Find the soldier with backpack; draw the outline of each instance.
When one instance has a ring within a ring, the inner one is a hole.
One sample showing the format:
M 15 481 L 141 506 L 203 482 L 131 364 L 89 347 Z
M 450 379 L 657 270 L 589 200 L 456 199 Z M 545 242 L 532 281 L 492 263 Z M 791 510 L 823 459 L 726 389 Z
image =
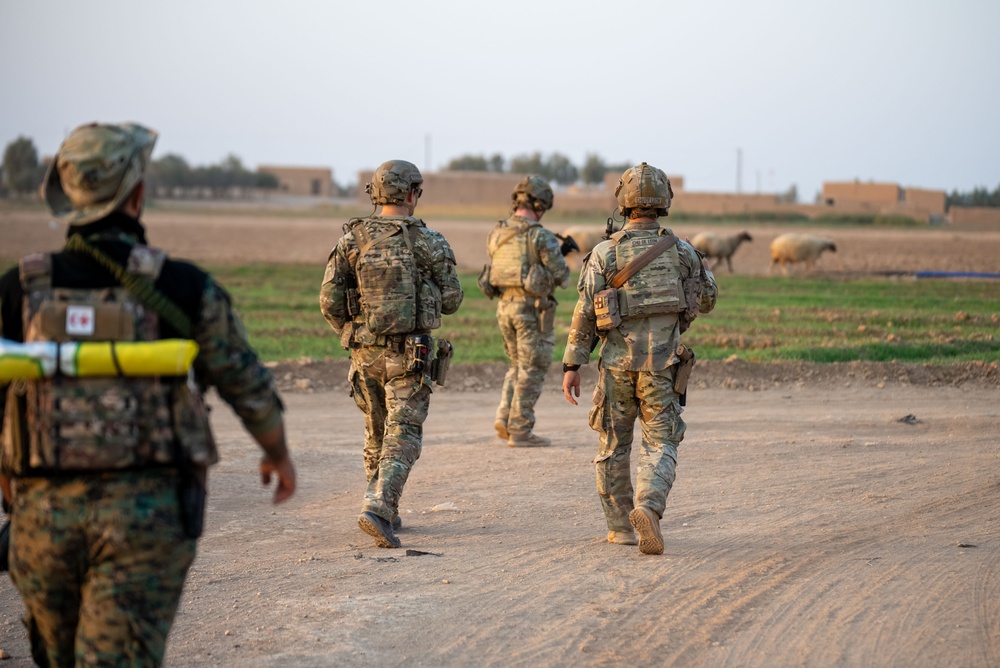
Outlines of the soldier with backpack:
M 681 344 L 681 335 L 698 315 L 714 309 L 717 293 L 716 283 L 695 249 L 657 221 L 668 213 L 673 193 L 665 173 L 643 162 L 623 173 L 615 193 L 625 225 L 595 247 L 585 260 L 578 284 L 579 295 L 563 360 L 565 398 L 575 406 L 580 395 L 580 366 L 588 363 L 596 338 L 601 342 L 599 377 L 589 415 L 589 426 L 600 434 L 596 470 L 597 488 L 608 524 L 607 542 L 638 546 L 643 554 L 661 554 L 664 546 L 659 524 L 675 477 L 678 447 L 686 430 L 681 414 L 686 395 L 686 383 L 695 360 L 692 351 Z M 630 474 L 630 458 L 635 418 L 642 423 L 642 439 L 634 490 Z
M 550 445 L 549 439 L 533 433 L 535 422 L 534 406 L 540 396 L 545 375 L 551 363 L 555 339 L 554 322 L 556 303 L 553 292 L 556 286 L 566 286 L 570 273 L 560 243 L 555 234 L 543 227 L 540 221 L 545 212 L 553 207 L 553 192 L 548 182 L 533 174 L 522 179 L 513 189 L 511 215 L 494 226 L 487 238 L 487 248 L 491 262 L 480 281 L 488 297 L 499 296 L 496 316 L 510 364 L 504 379 L 494 424 L 497 435 L 511 447 L 537 447 Z
M 445 238 L 412 215 L 422 192 L 423 178 L 414 164 L 401 160 L 392 160 L 379 165 L 366 189 L 374 205 L 382 210 L 366 218 L 351 219 L 344 227 L 344 234 L 330 254 L 320 292 L 320 306 L 325 317 L 351 355 L 350 381 L 353 398 L 365 417 L 364 462 L 368 484 L 357 525 L 374 538 L 378 547 L 397 548 L 401 544 L 394 532 L 402 526 L 398 514 L 400 496 L 408 476 L 421 451 L 423 423 L 427 416 L 432 382 L 443 384 L 452 352 L 448 341 L 434 339 L 430 333 L 441 325 L 441 315 L 455 313 L 463 299 L 454 253 Z

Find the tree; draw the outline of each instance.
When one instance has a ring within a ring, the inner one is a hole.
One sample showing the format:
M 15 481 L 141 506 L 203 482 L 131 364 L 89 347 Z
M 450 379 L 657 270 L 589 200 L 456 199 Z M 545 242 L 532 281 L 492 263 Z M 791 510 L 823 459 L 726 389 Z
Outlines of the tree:
M 447 166 L 447 170 L 466 171 L 489 171 L 489 164 L 486 158 L 481 155 L 466 154 L 452 159 Z
M 503 173 L 504 171 L 505 159 L 501 154 L 497 153 L 488 158 L 489 167 L 489 171 L 499 173 Z
M 581 172 L 584 183 L 598 185 L 602 184 L 608 168 L 604 160 L 597 153 L 587 153 Z
M 546 163 L 546 171 L 549 178 L 559 184 L 565 186 L 575 183 L 578 179 L 579 175 L 579 171 L 569 158 L 559 153 L 553 153 L 549 157 Z
M 12 191 L 18 193 L 30 193 L 36 191 L 41 183 L 44 173 L 40 168 L 37 151 L 31 139 L 20 135 L 18 138 L 7 145 L 4 152 L 3 161 L 3 171 L 7 187 Z
M 544 162 L 540 151 L 529 155 L 526 154 L 513 157 L 510 162 L 510 172 L 515 173 L 537 174 L 545 178 L 551 178 L 547 172 L 547 166 Z

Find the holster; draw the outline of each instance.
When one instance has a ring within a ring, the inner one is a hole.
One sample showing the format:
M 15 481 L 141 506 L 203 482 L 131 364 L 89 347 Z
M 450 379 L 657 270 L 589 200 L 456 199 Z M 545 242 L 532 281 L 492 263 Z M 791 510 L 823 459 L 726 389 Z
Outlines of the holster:
M 676 351 L 676 355 L 681 360 L 675 373 L 674 386 L 674 391 L 682 397 L 681 401 L 681 405 L 685 405 L 686 401 L 686 391 L 691 374 L 696 362 L 696 355 L 692 349 L 681 344 Z
M 435 358 L 431 364 L 431 377 L 434 382 L 444 387 L 451 360 L 454 354 L 454 350 L 452 344 L 448 341 L 440 338 L 437 343 L 437 353 Z
M 547 334 L 552 332 L 554 328 L 555 310 L 557 303 L 554 298 L 549 297 L 545 298 L 540 298 L 535 300 L 535 305 L 538 315 L 538 322 L 539 332 L 543 334 Z
M 203 532 L 207 493 L 207 467 L 189 464 L 181 467 L 178 488 L 178 495 L 181 519 L 184 533 L 188 538 L 195 539 L 199 538 Z

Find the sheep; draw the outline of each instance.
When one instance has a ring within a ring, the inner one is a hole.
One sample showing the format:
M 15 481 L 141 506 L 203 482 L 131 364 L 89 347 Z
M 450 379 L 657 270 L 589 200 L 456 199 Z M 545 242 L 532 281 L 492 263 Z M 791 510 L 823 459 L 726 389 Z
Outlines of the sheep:
M 800 262 L 805 262 L 808 270 L 812 269 L 815 262 L 825 249 L 836 253 L 836 245 L 832 240 L 805 234 L 786 233 L 775 238 L 772 242 L 770 247 L 772 260 L 768 274 L 772 273 L 775 266 L 780 263 L 783 274 L 788 275 L 786 264 Z
M 729 236 L 706 232 L 698 233 L 691 241 L 692 245 L 708 258 L 716 258 L 716 262 L 710 269 L 716 269 L 724 259 L 731 274 L 733 270 L 730 259 L 743 241 L 753 241 L 751 236 L 747 231 L 743 231 L 738 234 Z
M 567 263 L 573 271 L 579 271 L 582 265 L 582 258 L 594 248 L 599 243 L 603 240 L 604 228 L 594 225 L 576 225 L 568 228 L 561 232 L 561 237 L 571 236 L 580 248 L 579 254 L 572 252 L 566 258 Z

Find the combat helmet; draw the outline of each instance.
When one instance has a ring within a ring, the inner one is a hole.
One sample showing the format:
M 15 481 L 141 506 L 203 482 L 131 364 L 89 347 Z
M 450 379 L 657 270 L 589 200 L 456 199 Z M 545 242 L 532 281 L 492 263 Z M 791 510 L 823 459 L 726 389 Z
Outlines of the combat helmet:
M 143 177 L 158 134 L 137 124 L 103 124 L 93 123 L 78 127 L 65 139 L 51 162 L 43 182 L 42 195 L 53 214 L 71 225 L 81 225 L 101 219 L 120 207 Z
M 552 208 L 554 200 L 552 188 L 540 175 L 530 175 L 523 178 L 515 187 L 511 196 L 514 208 L 526 206 L 540 212 L 546 211 Z
M 402 205 L 408 193 L 413 187 L 423 183 L 423 178 L 416 166 L 408 161 L 400 160 L 391 160 L 381 164 L 375 171 L 371 182 L 366 184 L 365 189 L 374 205 Z
M 642 162 L 638 165 L 625 171 L 619 181 L 615 193 L 621 214 L 627 216 L 629 211 L 633 209 L 656 209 L 658 216 L 666 215 L 673 195 L 669 180 L 665 173 L 659 169 Z

